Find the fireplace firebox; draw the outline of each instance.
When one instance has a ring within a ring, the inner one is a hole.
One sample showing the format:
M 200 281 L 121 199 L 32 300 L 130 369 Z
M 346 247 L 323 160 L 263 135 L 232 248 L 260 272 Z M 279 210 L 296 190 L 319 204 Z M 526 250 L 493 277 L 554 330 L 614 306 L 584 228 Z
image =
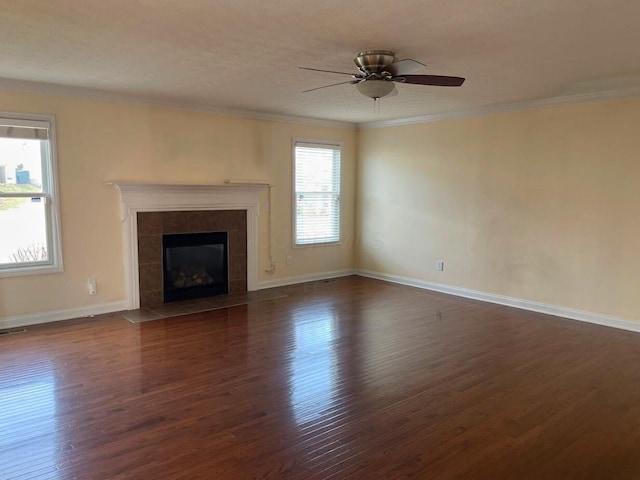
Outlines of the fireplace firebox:
M 164 303 L 229 293 L 228 270 L 228 245 L 227 232 L 205 232 L 203 233 L 167 234 L 162 236 L 163 252 L 163 271 Z

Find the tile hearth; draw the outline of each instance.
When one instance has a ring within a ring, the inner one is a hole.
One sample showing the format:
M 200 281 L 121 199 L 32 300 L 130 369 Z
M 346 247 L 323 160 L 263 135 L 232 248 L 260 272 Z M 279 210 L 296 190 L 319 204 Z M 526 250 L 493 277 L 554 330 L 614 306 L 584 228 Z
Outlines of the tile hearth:
M 167 304 L 161 304 L 122 312 L 121 315 L 133 324 L 137 323 L 174 317 L 193 313 L 197 313 L 238 306 L 251 304 L 259 302 L 284 298 L 289 296 L 281 291 L 254 291 L 248 292 L 233 293 L 211 297 L 180 301 Z

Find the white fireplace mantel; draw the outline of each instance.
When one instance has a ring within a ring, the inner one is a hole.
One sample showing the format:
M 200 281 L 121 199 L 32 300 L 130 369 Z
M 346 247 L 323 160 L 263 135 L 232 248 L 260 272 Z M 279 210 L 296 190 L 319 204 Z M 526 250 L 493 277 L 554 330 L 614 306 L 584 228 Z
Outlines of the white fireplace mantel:
M 258 231 L 259 197 L 263 185 L 181 185 L 139 184 L 112 182 L 121 192 L 121 220 L 123 224 L 125 282 L 127 309 L 140 309 L 137 212 L 170 211 L 219 210 L 247 210 L 247 287 L 249 291 L 258 289 Z

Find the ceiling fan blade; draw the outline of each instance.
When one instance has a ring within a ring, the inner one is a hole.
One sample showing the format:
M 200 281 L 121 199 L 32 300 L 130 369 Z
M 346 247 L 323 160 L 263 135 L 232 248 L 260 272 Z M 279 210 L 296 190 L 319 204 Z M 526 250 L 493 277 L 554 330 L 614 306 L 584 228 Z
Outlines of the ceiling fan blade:
M 303 67 L 297 67 L 300 69 L 308 70 L 313 71 L 329 73 L 340 74 L 349 75 L 353 76 L 355 74 L 353 73 L 341 72 L 337 71 L 327 70 L 313 68 Z
M 301 93 L 305 93 L 313 91 L 330 87 L 334 86 L 341 85 L 349 83 L 353 83 L 353 81 L 351 80 L 349 81 L 341 82 L 333 84 L 323 86 L 310 89 L 304 91 Z
M 422 63 L 412 59 L 402 59 L 404 60 L 399 60 L 386 67 L 385 66 L 385 70 L 392 74 L 392 76 L 401 76 L 418 72 L 424 69 L 426 65 Z
M 415 84 L 435 86 L 441 86 L 456 87 L 460 86 L 464 83 L 465 79 L 461 77 L 444 76 L 436 75 L 402 75 L 404 76 L 393 77 L 392 80 L 411 84 Z

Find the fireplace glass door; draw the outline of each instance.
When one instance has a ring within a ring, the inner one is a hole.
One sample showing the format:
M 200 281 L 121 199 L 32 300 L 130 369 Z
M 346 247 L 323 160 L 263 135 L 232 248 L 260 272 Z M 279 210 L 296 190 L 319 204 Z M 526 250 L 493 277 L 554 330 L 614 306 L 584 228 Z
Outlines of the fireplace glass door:
M 204 233 L 175 234 L 163 235 L 164 303 L 181 300 L 228 293 L 228 251 L 227 232 L 208 232 Z

